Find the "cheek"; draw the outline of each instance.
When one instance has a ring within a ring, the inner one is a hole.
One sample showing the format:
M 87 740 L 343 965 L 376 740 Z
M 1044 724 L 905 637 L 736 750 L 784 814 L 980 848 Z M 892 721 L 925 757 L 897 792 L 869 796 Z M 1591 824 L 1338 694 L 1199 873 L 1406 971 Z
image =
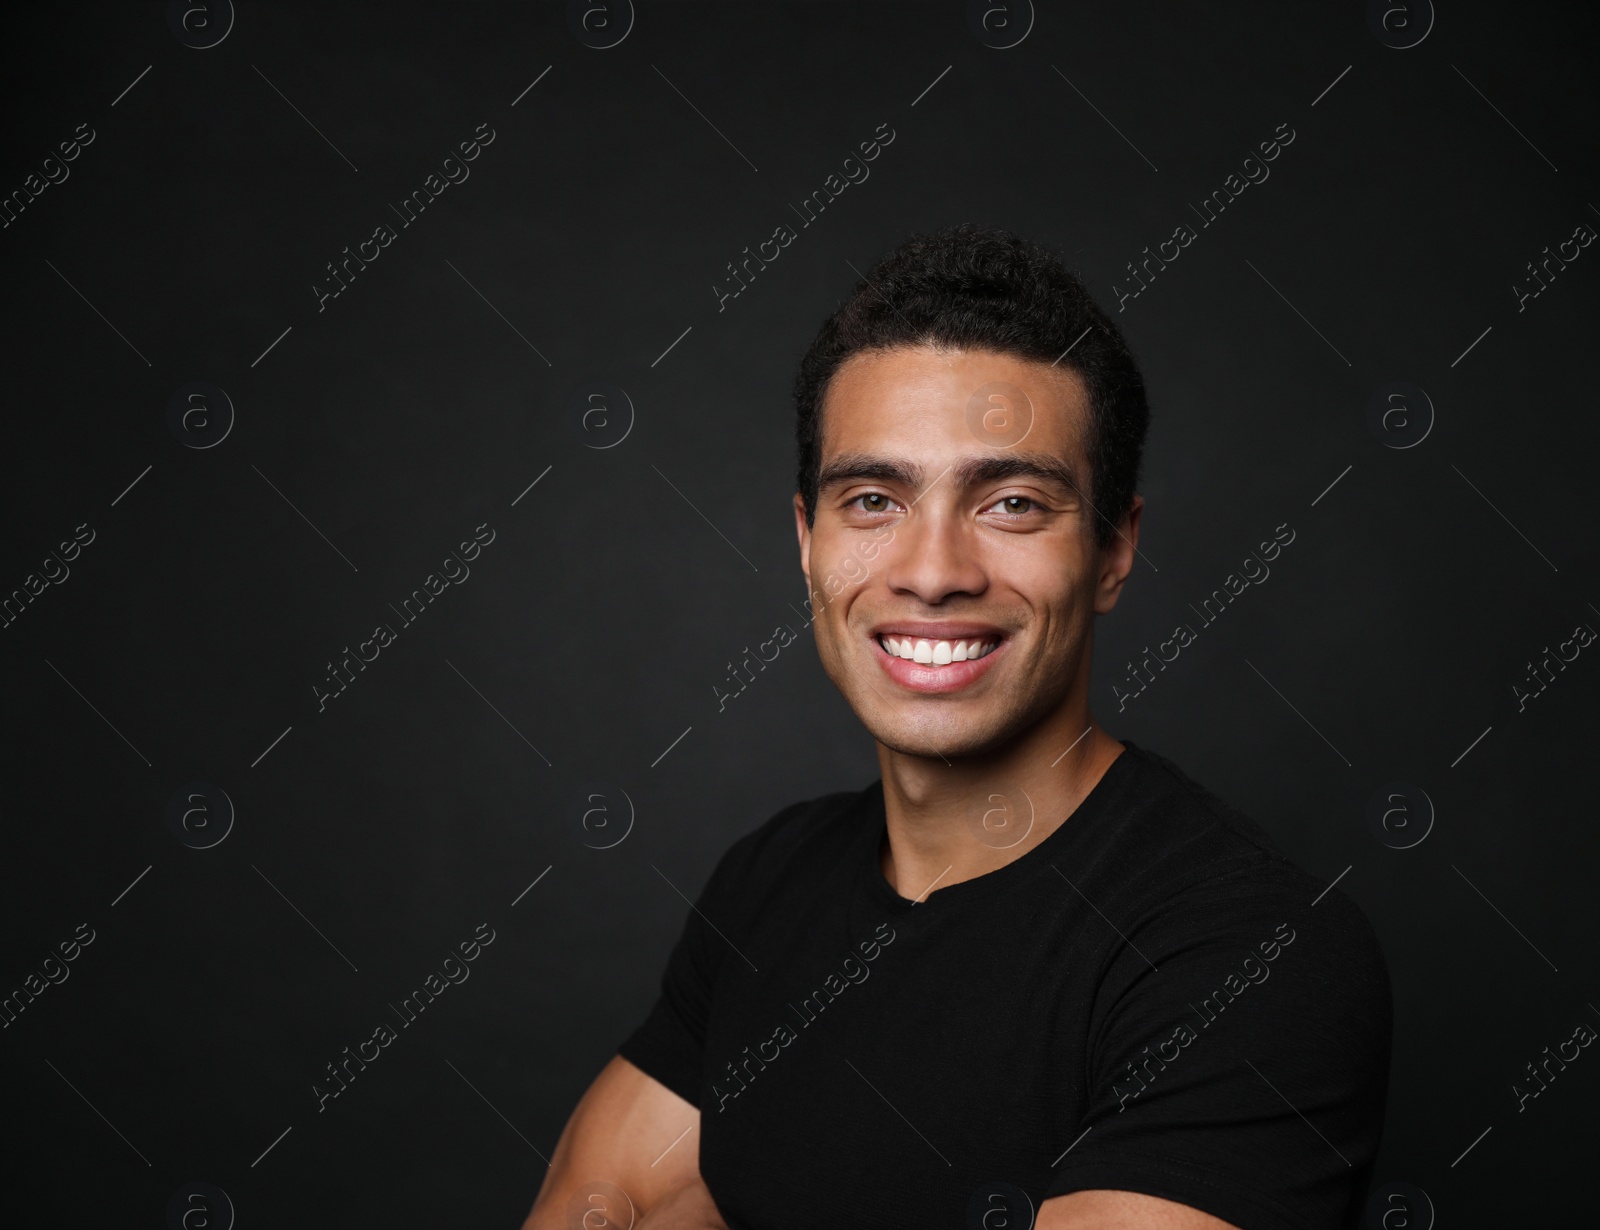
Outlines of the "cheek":
M 985 564 L 992 581 L 1020 595 L 1035 609 L 1056 613 L 1079 605 L 1093 588 L 1093 572 L 1087 560 L 1058 540 L 1037 538 L 1018 543 L 1016 547 L 992 554 Z
M 1008 593 L 1030 612 L 1036 651 L 1052 658 L 1072 656 L 1092 618 L 1096 587 L 1093 561 L 1085 553 L 1069 550 L 1059 539 L 1056 543 L 1030 542 L 994 561 L 990 571 L 991 593 Z
M 865 564 L 851 551 L 821 550 L 814 548 L 811 561 L 811 588 L 813 630 L 819 656 L 826 662 L 844 652 L 852 637 L 850 626 L 855 603 L 873 587 L 873 577 L 882 569 L 882 557 L 872 565 Z

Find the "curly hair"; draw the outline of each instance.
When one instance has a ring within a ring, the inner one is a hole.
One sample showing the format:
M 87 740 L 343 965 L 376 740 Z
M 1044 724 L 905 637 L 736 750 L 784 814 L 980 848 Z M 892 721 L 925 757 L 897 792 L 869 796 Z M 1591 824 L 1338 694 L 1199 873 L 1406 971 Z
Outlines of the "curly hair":
M 847 359 L 860 352 L 922 345 L 988 350 L 1068 367 L 1087 385 L 1091 420 L 1088 447 L 1090 492 L 1084 493 L 1096 510 L 1095 542 L 1108 545 L 1135 494 L 1149 414 L 1142 374 L 1117 327 L 1052 251 L 1004 230 L 961 224 L 910 238 L 878 262 L 821 327 L 801 361 L 794 385 L 797 412 L 798 484 L 808 524 L 814 521 L 821 461 L 822 405 L 829 381 Z

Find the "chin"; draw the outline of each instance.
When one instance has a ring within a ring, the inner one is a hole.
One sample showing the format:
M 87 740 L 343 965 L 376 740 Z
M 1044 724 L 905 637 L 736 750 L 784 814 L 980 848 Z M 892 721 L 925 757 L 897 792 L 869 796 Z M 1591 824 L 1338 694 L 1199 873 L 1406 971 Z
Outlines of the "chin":
M 1018 724 L 994 717 L 952 721 L 949 716 L 930 715 L 926 721 L 907 720 L 902 714 L 885 719 L 878 717 L 863 722 L 878 742 L 898 753 L 932 759 L 956 760 L 980 756 L 1001 749 L 1019 733 Z

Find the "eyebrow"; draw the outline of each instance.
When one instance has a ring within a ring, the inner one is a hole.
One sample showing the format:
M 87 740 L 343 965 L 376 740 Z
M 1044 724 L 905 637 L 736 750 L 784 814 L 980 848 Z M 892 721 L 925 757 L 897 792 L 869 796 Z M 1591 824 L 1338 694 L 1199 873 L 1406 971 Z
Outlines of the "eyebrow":
M 1041 452 L 970 457 L 952 468 L 956 484 L 964 487 L 1017 478 L 1033 478 L 1078 494 L 1084 489 L 1074 468 L 1059 458 Z M 924 489 L 925 473 L 923 467 L 915 463 L 865 454 L 845 454 L 832 459 L 821 467 L 818 483 L 819 492 L 852 482 L 873 481 L 892 483 L 920 491 Z

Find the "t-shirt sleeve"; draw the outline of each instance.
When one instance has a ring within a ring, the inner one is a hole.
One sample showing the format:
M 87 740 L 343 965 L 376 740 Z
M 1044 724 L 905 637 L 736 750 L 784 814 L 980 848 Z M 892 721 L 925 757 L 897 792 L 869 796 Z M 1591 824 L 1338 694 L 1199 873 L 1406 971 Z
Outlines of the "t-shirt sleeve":
M 1086 1063 L 1089 1109 L 1055 1171 L 1045 1198 L 1088 1189 L 1129 1190 L 1188 1204 L 1247 1230 L 1292 1230 L 1345 1226 L 1365 1190 L 1381 1136 L 1391 1044 L 1392 1000 L 1387 966 L 1373 931 L 1358 907 L 1335 889 L 1312 906 L 1312 878 L 1280 865 L 1235 873 L 1187 891 L 1132 929 L 1101 986 Z
M 618 1054 L 697 1108 L 701 1094 L 706 1028 L 717 979 L 725 960 L 734 954 L 724 936 L 737 929 L 738 891 L 758 842 L 775 821 L 735 842 L 723 855 L 686 918 L 663 974 L 660 993 L 647 1018 L 619 1045 Z

